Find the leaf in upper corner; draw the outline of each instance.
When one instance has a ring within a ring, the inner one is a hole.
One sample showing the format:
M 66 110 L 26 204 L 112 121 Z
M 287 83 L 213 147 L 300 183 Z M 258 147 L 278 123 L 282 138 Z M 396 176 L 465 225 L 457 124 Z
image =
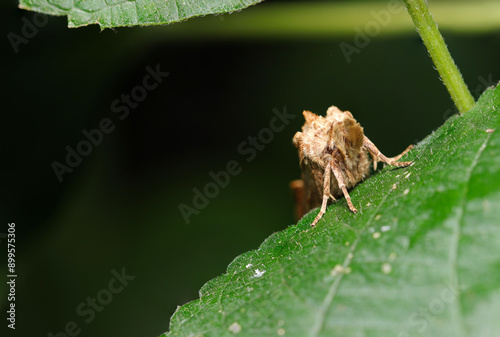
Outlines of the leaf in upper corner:
M 465 115 L 452 117 L 440 128 L 417 145 L 403 160 L 415 160 L 414 166 L 398 169 L 388 167 L 355 188 L 350 194 L 360 213 L 352 215 L 343 198 L 330 207 L 315 229 L 309 226 L 318 211 L 309 212 L 299 223 L 269 237 L 258 249 L 241 255 L 229 265 L 227 273 L 210 281 L 202 287 L 199 299 L 180 307 L 171 318 L 170 330 L 165 336 L 311 336 L 393 336 L 397 337 L 418 336 L 496 336 L 500 330 L 500 195 L 500 87 L 486 91 L 472 110 Z
M 68 15 L 68 27 L 78 27 L 93 24 L 98 24 L 103 28 L 126 26 L 143 25 L 166 24 L 180 21 L 197 16 L 226 13 L 240 10 L 258 3 L 263 0 L 207 0 L 203 1 L 189 0 L 185 1 L 169 0 L 78 0 L 74 1 L 64 0 L 20 0 L 19 8 L 30 10 L 52 15 Z

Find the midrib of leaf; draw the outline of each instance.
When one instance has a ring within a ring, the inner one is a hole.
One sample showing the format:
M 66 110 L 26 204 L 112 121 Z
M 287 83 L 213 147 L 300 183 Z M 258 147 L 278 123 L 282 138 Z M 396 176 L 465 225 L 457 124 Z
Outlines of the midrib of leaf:
M 317 337 L 322 330 L 326 315 L 334 299 L 341 282 L 343 278 L 344 273 L 339 273 L 335 280 L 329 289 L 321 306 L 319 310 L 315 321 L 313 326 L 311 330 L 310 337 Z M 342 265 L 344 271 L 349 266 L 356 248 L 360 240 L 361 236 L 358 236 L 353 244 Z
M 323 301 L 322 305 L 318 311 L 318 315 L 312 328 L 311 332 L 310 337 L 318 337 L 320 333 L 323 328 L 326 315 L 332 304 L 334 300 L 336 294 L 341 282 L 343 279 L 344 273 L 340 273 L 333 283 Z M 358 234 L 357 238 L 353 243 L 349 252 L 346 256 L 342 265 L 344 271 L 349 266 L 354 256 L 355 251 L 361 239 L 362 235 L 366 230 L 373 222 L 375 217 L 382 206 L 385 202 L 392 191 L 392 189 L 386 193 L 378 206 L 366 223 Z
M 467 172 L 466 185 L 464 189 L 460 207 L 459 206 L 457 221 L 454 222 L 453 234 L 450 247 L 450 279 L 458 298 L 454 303 L 452 312 L 458 331 L 460 337 L 465 337 L 469 335 L 466 328 L 461 307 L 460 292 L 457 286 L 459 282 L 457 267 L 458 265 L 458 255 L 459 241 L 461 233 L 461 229 L 466 201 L 467 194 L 469 190 L 470 179 L 475 168 L 491 137 L 491 134 L 489 134 L 477 152 Z

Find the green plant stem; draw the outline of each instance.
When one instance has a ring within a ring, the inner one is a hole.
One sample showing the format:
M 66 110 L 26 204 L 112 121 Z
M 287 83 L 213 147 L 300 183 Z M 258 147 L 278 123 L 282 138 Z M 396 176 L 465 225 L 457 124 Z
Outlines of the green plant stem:
M 429 11 L 426 0 L 405 0 L 406 7 L 436 67 L 456 106 L 461 113 L 467 112 L 474 104 L 474 100 L 463 79 L 461 74 L 449 52 L 443 38 L 438 29 L 437 25 Z

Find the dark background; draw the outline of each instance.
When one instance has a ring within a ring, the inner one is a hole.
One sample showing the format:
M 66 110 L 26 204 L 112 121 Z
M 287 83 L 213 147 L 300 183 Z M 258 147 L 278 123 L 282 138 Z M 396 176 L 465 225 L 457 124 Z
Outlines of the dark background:
M 293 200 L 287 183 L 300 176 L 297 154 L 291 139 L 303 124 L 302 109 L 324 114 L 331 104 L 352 112 L 367 134 L 386 155 L 396 155 L 408 145 L 422 139 L 451 115 L 454 107 L 416 33 L 387 37 L 382 33 L 348 63 L 338 47 L 341 42 L 353 43 L 353 36 L 244 39 L 172 38 L 172 26 L 110 29 L 102 31 L 96 26 L 68 30 L 66 18 L 52 17 L 15 53 L 6 35 L 11 32 L 21 35 L 24 17 L 32 22 L 33 13 L 17 9 L 15 0 L 1 3 L 2 44 L 1 157 L 1 273 L 5 276 L 7 222 L 16 223 L 16 305 L 16 332 L 9 330 L 9 335 L 42 336 L 63 331 L 69 320 L 77 323 L 82 336 L 156 336 L 168 329 L 169 319 L 177 306 L 197 298 L 199 289 L 206 281 L 225 272 L 226 266 L 239 254 L 257 247 L 267 236 L 294 223 Z M 475 97 L 500 77 L 499 34 L 454 35 L 444 32 L 449 48 Z M 72 173 L 64 174 L 60 184 L 50 164 L 55 161 L 65 163 L 66 145 L 74 148 L 84 138 L 81 131 L 95 129 L 103 118 L 111 118 L 115 127 Z M 193 188 L 201 189 L 212 180 L 208 173 L 223 171 L 230 160 L 236 160 L 243 169 L 187 225 L 178 209 L 181 203 L 193 206 Z M 147 66 L 156 67 L 171 74 L 121 121 L 111 108 L 111 102 L 143 82 Z M 269 125 L 274 109 L 284 110 L 297 116 L 250 162 L 237 149 L 240 143 Z M 122 268 L 135 277 L 89 324 L 75 309 L 89 297 L 95 297 Z M 7 288 L 2 281 L 2 311 L 5 318 Z M 224 21 L 224 17 L 206 17 L 212 25 Z M 266 2 L 247 10 L 257 12 Z M 178 23 L 175 30 L 188 23 Z

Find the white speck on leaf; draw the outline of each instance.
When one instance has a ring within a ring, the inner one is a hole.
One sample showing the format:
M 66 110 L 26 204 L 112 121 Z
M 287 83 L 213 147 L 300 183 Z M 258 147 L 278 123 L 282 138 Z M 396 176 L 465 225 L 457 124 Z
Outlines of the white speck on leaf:
M 387 225 L 385 225 L 381 227 L 381 232 L 386 232 L 390 230 L 391 230 L 391 226 Z
M 409 191 L 410 191 L 408 187 L 407 189 L 405 189 L 403 193 L 404 195 L 408 195 Z
M 410 177 L 411 173 L 410 171 L 405 177 L 407 179 Z
M 393 191 L 394 190 L 397 188 L 396 184 L 393 184 L 392 187 Z
M 380 232 L 376 232 L 372 234 L 372 236 L 375 240 L 376 239 L 380 238 L 381 234 Z
M 277 334 L 281 336 L 284 335 L 285 335 L 286 332 L 285 329 L 281 328 L 277 330 Z
M 250 264 L 247 264 L 246 267 L 247 269 L 252 267 L 254 265 Z
M 252 278 L 259 277 L 260 277 L 267 271 L 264 271 L 266 270 L 262 271 L 258 269 L 257 268 L 254 272 L 254 276 L 253 274 Z
M 339 264 L 338 264 L 331 270 L 330 274 L 333 278 L 334 277 L 341 273 L 343 273 L 345 271 L 343 266 Z
M 375 216 L 375 220 L 379 220 L 382 216 L 383 215 L 379 214 Z
M 239 333 L 241 330 L 241 325 L 237 322 L 235 322 L 231 324 L 228 328 L 228 330 L 234 333 Z
M 388 263 L 384 263 L 382 266 L 382 272 L 385 274 L 390 274 L 392 270 L 392 268 L 391 264 Z

